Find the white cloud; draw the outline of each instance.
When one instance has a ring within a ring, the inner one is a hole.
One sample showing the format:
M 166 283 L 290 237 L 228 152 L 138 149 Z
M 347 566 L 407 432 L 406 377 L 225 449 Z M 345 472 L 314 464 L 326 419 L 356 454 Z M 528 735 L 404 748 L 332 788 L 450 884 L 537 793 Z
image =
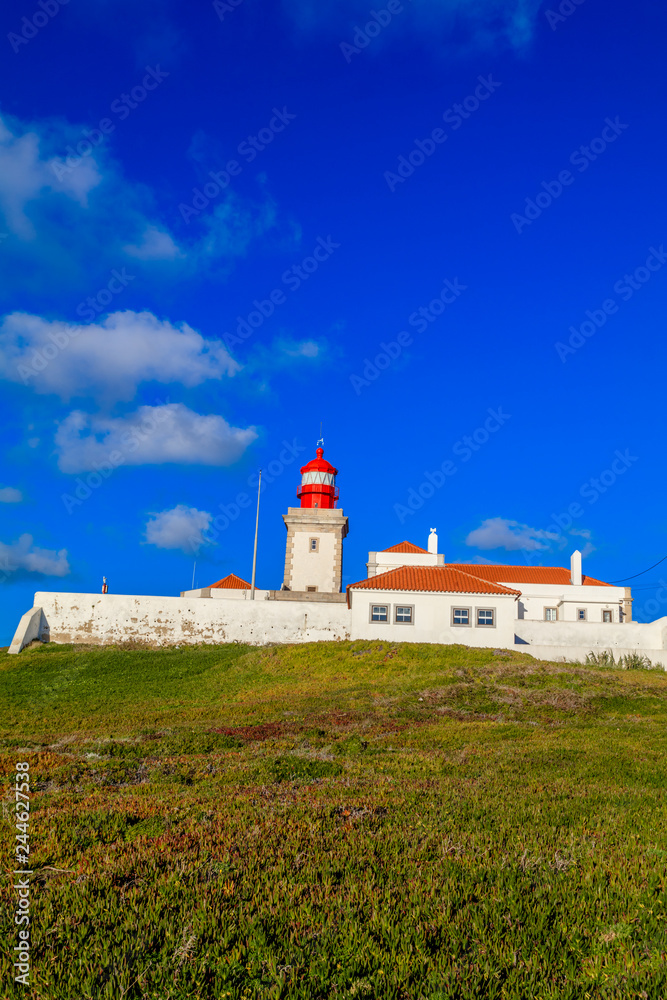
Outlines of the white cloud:
M 484 520 L 481 526 L 469 533 L 465 541 L 466 545 L 485 550 L 502 548 L 508 551 L 515 551 L 520 550 L 529 551 L 544 550 L 549 548 L 551 542 L 562 541 L 562 536 L 542 529 L 537 529 L 513 520 L 497 517 Z
M 173 260 L 184 255 L 168 232 L 153 225 L 148 225 L 140 241 L 136 244 L 128 244 L 123 247 L 124 251 L 130 256 L 143 260 Z
M 240 369 L 221 341 L 206 339 L 186 323 L 173 324 L 146 311 L 138 313 L 129 310 L 112 313 L 99 323 L 71 324 L 16 311 L 5 317 L 0 325 L 0 377 L 31 386 L 36 392 L 55 394 L 66 400 L 76 395 L 118 400 L 132 400 L 140 382 L 180 383 L 188 387 L 196 386 L 208 379 L 220 379 L 225 375 L 232 375 Z
M 98 275 L 106 275 L 130 260 L 146 279 L 157 270 L 171 278 L 227 277 L 236 258 L 246 255 L 252 242 L 266 237 L 274 229 L 276 237 L 285 238 L 286 223 L 280 220 L 275 203 L 262 188 L 259 200 L 223 192 L 195 217 L 181 241 L 160 218 L 159 198 L 149 186 L 128 181 L 105 141 L 92 149 L 84 128 L 62 120 L 44 120 L 30 124 L 0 114 L 0 241 L 12 234 L 12 253 L 3 257 L 4 276 L 0 298 L 17 304 L 24 293 L 27 302 L 53 301 L 53 296 L 66 290 L 71 304 L 95 296 L 101 289 L 90 286 L 91 260 Z M 95 314 L 91 309 L 89 317 L 77 310 L 77 315 L 94 320 Z M 89 150 L 80 156 L 74 151 L 81 148 Z M 173 205 L 164 205 L 165 212 L 173 212 Z
M 245 256 L 251 244 L 279 225 L 276 204 L 267 196 L 263 202 L 255 204 L 230 193 L 220 203 L 205 210 L 199 220 L 202 235 L 189 246 L 190 263 L 198 270 L 204 269 L 209 272 L 228 271 L 232 259 Z
M 146 541 L 159 548 L 168 549 L 179 549 L 188 554 L 195 554 L 204 543 L 203 532 L 208 529 L 212 520 L 212 514 L 180 504 L 172 509 L 150 515 L 151 517 L 146 526 Z
M 234 463 L 258 436 L 254 427 L 243 428 L 233 427 L 220 415 L 200 415 L 179 402 L 158 406 L 142 406 L 135 412 L 122 417 L 92 416 L 75 409 L 59 425 L 55 440 L 59 468 L 67 474 L 123 465 L 151 465 L 171 463 L 225 466 Z
M 17 541 L 11 544 L 0 543 L 0 571 L 8 574 L 21 571 L 49 576 L 56 576 L 61 577 L 69 574 L 70 569 L 67 557 L 67 550 L 63 549 L 57 552 L 40 548 L 34 545 L 33 538 L 30 534 L 23 534 Z
M 32 239 L 35 235 L 35 228 L 27 210 L 28 206 L 45 194 L 67 196 L 85 207 L 88 194 L 102 179 L 94 158 L 83 158 L 75 170 L 63 171 L 61 159 L 42 155 L 42 138 L 36 130 L 25 130 L 16 122 L 0 115 L 0 208 L 4 214 L 6 226 L 20 239 Z
M 23 500 L 23 496 L 20 490 L 12 487 L 5 487 L 0 489 L 0 503 L 18 503 Z
M 322 350 L 322 346 L 313 340 L 308 340 L 300 341 L 283 339 L 276 342 L 275 346 L 278 351 L 283 353 L 292 358 L 307 358 L 312 359 L 318 357 Z

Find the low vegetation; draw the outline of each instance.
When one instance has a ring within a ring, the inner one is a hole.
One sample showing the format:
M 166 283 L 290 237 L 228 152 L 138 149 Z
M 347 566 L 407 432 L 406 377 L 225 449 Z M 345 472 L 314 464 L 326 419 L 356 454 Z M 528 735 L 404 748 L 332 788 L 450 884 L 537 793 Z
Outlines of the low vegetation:
M 33 967 L 30 986 L 12 985 L 14 894 L 7 879 L 3 887 L 3 996 L 41 1000 L 184 1000 L 188 998 L 394 998 L 404 1000 L 621 1000 L 667 997 L 665 860 L 667 856 L 667 674 L 630 665 L 543 663 L 516 652 L 369 642 L 251 648 L 238 645 L 163 649 L 35 646 L 12 658 L 0 653 L 0 740 L 4 795 L 1 850 L 7 873 L 13 869 L 15 813 L 9 793 L 16 761 L 29 761 L 34 788 L 31 817 Z

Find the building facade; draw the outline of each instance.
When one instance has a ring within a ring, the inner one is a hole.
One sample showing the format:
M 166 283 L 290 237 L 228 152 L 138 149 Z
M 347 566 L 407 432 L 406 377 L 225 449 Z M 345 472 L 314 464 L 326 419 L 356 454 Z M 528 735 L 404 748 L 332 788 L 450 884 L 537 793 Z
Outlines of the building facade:
M 57 642 L 109 643 L 134 639 L 151 644 L 242 641 L 253 644 L 351 639 L 422 642 L 521 650 L 542 657 L 582 660 L 590 649 L 613 649 L 619 654 L 637 650 L 667 667 L 667 617 L 648 624 L 633 623 L 631 588 L 613 586 L 583 573 L 581 553 L 573 552 L 569 568 L 448 563 L 438 549 L 437 530 L 431 529 L 425 549 L 407 540 L 369 553 L 366 577 L 342 588 L 343 544 L 348 532 L 348 519 L 338 505 L 337 469 L 324 459 L 323 448 L 318 446 L 315 459 L 303 466 L 297 493 L 300 507 L 289 507 L 283 518 L 287 532 L 284 576 L 281 587 L 271 590 L 254 589 L 242 578 L 232 574 L 206 588 L 182 592 L 179 598 L 100 594 L 36 593 L 34 606 L 22 618 L 9 652 L 17 652 L 33 639 Z

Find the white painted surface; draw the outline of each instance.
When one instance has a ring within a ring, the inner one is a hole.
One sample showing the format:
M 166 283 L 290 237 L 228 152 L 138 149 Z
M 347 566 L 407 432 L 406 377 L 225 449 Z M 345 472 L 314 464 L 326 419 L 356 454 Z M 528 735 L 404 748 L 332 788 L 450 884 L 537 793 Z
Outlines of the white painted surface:
M 295 591 L 307 591 L 309 587 L 316 587 L 318 592 L 332 593 L 340 591 L 340 585 L 336 578 L 334 565 L 338 539 L 333 531 L 318 531 L 317 526 L 313 526 L 304 530 L 296 530 L 293 537 L 292 581 L 291 589 Z M 317 551 L 311 551 L 310 547 L 311 538 L 317 540 Z
M 667 648 L 667 616 L 650 623 L 613 623 L 565 621 L 543 622 L 522 620 L 515 622 L 515 630 L 517 637 L 530 645 L 554 647 L 585 646 L 586 650 L 614 648 L 650 651 Z
M 181 592 L 180 598 L 204 598 L 234 600 L 251 600 L 251 593 L 250 589 L 221 588 L 203 588 L 199 589 Z M 255 589 L 255 600 L 267 600 L 269 592 L 264 590 Z
M 498 580 L 505 585 L 522 592 L 518 604 L 518 617 L 523 620 L 544 621 L 544 608 L 549 607 L 558 608 L 558 621 L 569 621 L 578 625 L 585 624 L 577 621 L 577 612 L 580 608 L 586 610 L 586 619 L 589 624 L 602 623 L 602 610 L 612 610 L 614 623 L 618 623 L 621 616 L 621 604 L 625 597 L 625 588 L 619 587 L 584 585 L 580 586 L 524 583 L 514 583 Z
M 120 595 L 36 593 L 34 608 L 21 619 L 11 651 L 17 652 L 34 638 L 48 638 L 55 643 L 113 643 L 133 639 L 156 645 L 206 642 L 285 643 L 348 639 L 373 639 L 508 648 L 552 658 L 561 656 L 581 660 L 592 650 L 614 649 L 615 655 L 636 650 L 663 664 L 667 648 L 667 616 L 648 624 L 563 621 L 550 622 L 516 618 L 517 601 L 510 595 L 420 593 L 351 590 L 351 611 L 346 604 L 300 600 L 270 600 L 268 592 L 255 601 L 217 596 L 215 600 L 198 597 L 145 597 Z M 370 607 L 375 603 L 389 606 L 389 622 L 370 622 Z M 495 626 L 476 626 L 476 609 L 491 608 L 495 611 Z M 470 626 L 459 626 L 452 624 L 453 607 L 470 608 Z M 396 623 L 395 606 L 413 606 L 412 624 Z
M 432 566 L 445 565 L 444 554 L 430 553 L 407 553 L 378 551 L 380 552 L 369 552 L 369 560 L 367 564 L 367 577 L 370 578 L 402 566 Z
M 273 642 L 286 643 L 349 639 L 349 612 L 346 604 L 321 604 L 293 601 L 241 601 L 237 600 L 88 594 L 36 593 L 35 606 L 41 606 L 50 629 L 50 638 L 52 642 L 105 644 L 137 639 L 153 645 L 242 642 L 257 645 Z
M 576 550 L 572 553 L 570 562 L 571 564 L 571 584 L 574 586 L 582 586 L 582 553 L 578 550 Z
M 19 653 L 27 645 L 35 639 L 41 639 L 45 624 L 42 608 L 37 605 L 23 615 L 20 621 L 7 653 L 14 655 Z
M 353 639 L 384 639 L 395 642 L 417 642 L 467 645 L 477 647 L 513 647 L 516 622 L 515 597 L 508 595 L 455 595 L 438 593 L 408 592 L 403 593 L 360 589 L 350 591 L 351 611 L 351 633 Z M 495 626 L 456 626 L 452 624 L 452 611 L 453 607 L 470 608 L 470 621 L 475 622 L 475 609 L 492 609 L 496 611 Z M 414 607 L 413 624 L 394 624 L 394 609 L 396 605 Z M 386 623 L 369 621 L 371 605 L 389 605 L 390 621 Z
M 437 530 L 431 527 L 427 545 L 427 549 L 429 554 L 438 554 L 438 541 Z

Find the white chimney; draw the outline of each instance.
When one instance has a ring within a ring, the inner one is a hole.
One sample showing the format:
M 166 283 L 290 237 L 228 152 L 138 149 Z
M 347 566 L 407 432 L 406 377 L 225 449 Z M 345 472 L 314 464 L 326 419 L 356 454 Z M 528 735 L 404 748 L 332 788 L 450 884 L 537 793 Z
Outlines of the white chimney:
M 427 548 L 429 554 L 438 554 L 438 545 L 437 528 L 430 528 L 430 534 L 428 540 L 428 544 Z
M 575 550 L 571 556 L 571 584 L 575 586 L 582 586 L 582 555 L 579 550 Z

